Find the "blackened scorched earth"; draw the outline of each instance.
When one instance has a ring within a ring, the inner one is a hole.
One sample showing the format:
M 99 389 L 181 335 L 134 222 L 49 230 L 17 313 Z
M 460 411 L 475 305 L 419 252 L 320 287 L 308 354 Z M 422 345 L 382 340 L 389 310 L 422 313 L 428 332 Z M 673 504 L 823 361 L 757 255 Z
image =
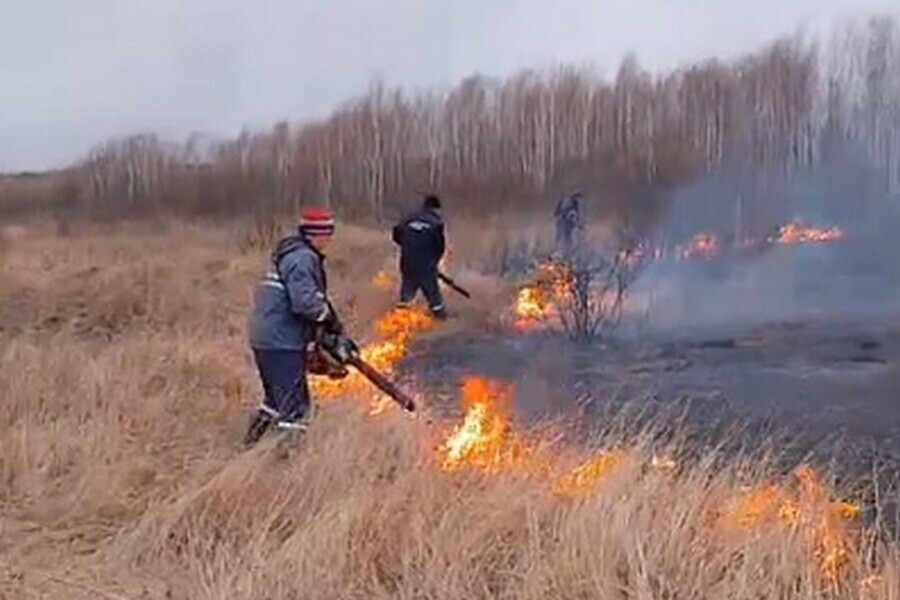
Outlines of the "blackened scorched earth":
M 709 336 L 687 333 L 613 338 L 601 343 L 578 345 L 558 335 L 459 336 L 432 341 L 425 352 L 416 352 L 404 367 L 420 381 L 428 381 L 435 392 L 451 390 L 463 374 L 476 374 L 516 383 L 516 415 L 525 420 L 547 415 L 586 414 L 600 418 L 616 407 L 640 405 L 662 414 L 682 416 L 679 422 L 695 430 L 706 432 L 709 443 L 717 443 L 715 432 L 732 431 L 737 424 L 745 424 L 743 447 L 753 446 L 753 436 L 780 437 L 798 454 L 812 453 L 821 461 L 837 461 L 850 471 L 863 472 L 876 459 L 891 465 L 900 465 L 900 321 L 810 321 L 773 323 Z

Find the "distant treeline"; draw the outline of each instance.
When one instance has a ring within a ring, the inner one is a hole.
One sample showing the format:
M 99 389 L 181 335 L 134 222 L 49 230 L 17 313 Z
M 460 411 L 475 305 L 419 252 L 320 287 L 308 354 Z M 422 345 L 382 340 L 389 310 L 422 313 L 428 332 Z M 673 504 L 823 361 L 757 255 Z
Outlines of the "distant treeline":
M 346 218 L 378 219 L 391 215 L 419 191 L 432 189 L 447 197 L 457 211 L 480 212 L 543 207 L 570 185 L 580 185 L 588 194 L 592 210 L 643 220 L 654 216 L 668 192 L 705 174 L 730 173 L 743 203 L 770 198 L 771 187 L 826 164 L 838 154 L 851 154 L 871 171 L 869 194 L 900 192 L 900 30 L 895 19 L 885 17 L 843 24 L 824 41 L 799 35 L 783 39 L 753 54 L 728 63 L 712 60 L 655 76 L 643 70 L 633 56 L 626 57 L 611 81 L 588 69 L 564 67 L 545 72 L 526 71 L 501 81 L 473 75 L 449 90 L 412 95 L 376 80 L 365 95 L 345 104 L 325 120 L 297 125 L 280 122 L 267 132 L 244 133 L 229 141 L 208 141 L 197 135 L 180 144 L 165 143 L 151 133 L 110 141 L 67 170 L 44 176 L 0 178 L 0 215 L 11 217 L 40 213 L 91 219 L 171 214 L 186 216 L 272 216 L 311 202 L 325 202 Z

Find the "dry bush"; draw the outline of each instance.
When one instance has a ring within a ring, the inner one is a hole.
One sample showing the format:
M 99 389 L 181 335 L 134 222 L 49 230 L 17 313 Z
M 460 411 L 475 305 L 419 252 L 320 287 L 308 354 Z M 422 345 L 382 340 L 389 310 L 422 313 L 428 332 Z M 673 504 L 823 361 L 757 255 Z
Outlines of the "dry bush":
M 268 443 L 244 455 L 236 449 L 248 407 L 256 402 L 258 385 L 244 347 L 243 321 L 253 283 L 266 260 L 263 252 L 241 255 L 231 231 L 175 226 L 164 234 L 131 229 L 103 236 L 77 233 L 63 241 L 37 231 L 11 245 L 12 259 L 2 263 L 0 366 L 0 597 L 7 598 L 628 598 L 857 598 L 867 569 L 854 555 L 847 578 L 838 590 L 823 588 L 809 550 L 791 531 L 764 531 L 756 535 L 719 535 L 710 520 L 739 480 L 752 483 L 765 475 L 756 463 L 733 463 L 730 471 L 713 468 L 710 456 L 676 475 L 624 468 L 583 497 L 556 498 L 543 480 L 511 473 L 498 476 L 440 472 L 432 458 L 439 430 L 391 411 L 376 419 L 354 411 L 354 402 L 326 406 L 301 449 L 282 461 Z M 345 227 L 333 254 L 336 291 L 345 298 L 390 254 L 383 233 Z M 886 570 L 865 598 L 900 598 L 896 547 L 878 549 Z M 358 302 L 353 328 L 364 333 L 366 313 L 391 298 L 370 286 Z M 643 440 L 600 432 L 594 442 L 601 447 L 625 443 L 642 453 Z M 576 460 L 577 448 L 559 452 L 559 460 Z M 28 301 L 5 310 L 19 296 Z
M 636 256 L 637 247 L 617 235 L 614 244 L 607 243 L 599 246 L 583 244 L 563 263 L 568 281 L 566 292 L 557 302 L 559 318 L 566 334 L 574 340 L 587 340 L 608 334 L 621 322 L 624 306 L 629 289 L 637 278 L 641 265 Z

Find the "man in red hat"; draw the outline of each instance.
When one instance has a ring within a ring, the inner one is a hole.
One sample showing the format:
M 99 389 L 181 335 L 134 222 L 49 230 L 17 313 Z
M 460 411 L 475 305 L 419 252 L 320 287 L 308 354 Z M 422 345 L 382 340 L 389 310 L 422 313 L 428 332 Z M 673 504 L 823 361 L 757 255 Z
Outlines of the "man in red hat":
M 271 266 L 257 286 L 249 329 L 249 338 L 266 396 L 252 418 L 244 441 L 247 446 L 254 445 L 271 426 L 288 434 L 305 431 L 311 408 L 307 379 L 307 348 L 314 338 L 317 328 L 340 329 L 340 324 L 327 298 L 327 285 L 324 267 L 324 253 L 334 232 L 335 223 L 329 210 L 315 207 L 303 211 L 297 232 L 279 241 L 271 256 Z

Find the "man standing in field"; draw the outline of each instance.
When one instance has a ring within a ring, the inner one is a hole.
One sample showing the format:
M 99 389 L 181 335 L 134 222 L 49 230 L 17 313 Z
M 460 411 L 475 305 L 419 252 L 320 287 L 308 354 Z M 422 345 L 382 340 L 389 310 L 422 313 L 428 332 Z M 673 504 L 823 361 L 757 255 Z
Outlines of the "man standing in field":
M 555 208 L 554 213 L 556 228 L 556 249 L 565 256 L 569 256 L 577 244 L 577 235 L 583 227 L 583 223 L 581 211 L 581 202 L 582 194 L 578 189 L 560 199 Z
M 438 282 L 438 265 L 445 252 L 444 225 L 440 214 L 441 202 L 437 196 L 427 195 L 424 199 L 422 209 L 406 217 L 393 228 L 392 239 L 401 249 L 400 263 L 401 281 L 399 308 L 408 307 L 420 289 L 423 293 L 433 316 L 439 319 L 446 319 L 446 311 Z
M 265 397 L 252 419 L 244 440 L 246 446 L 254 445 L 271 426 L 290 435 L 305 431 L 311 408 L 307 379 L 307 350 L 315 338 L 317 328 L 339 331 L 340 323 L 328 300 L 324 252 L 334 232 L 334 221 L 330 212 L 320 208 L 304 209 L 297 233 L 280 240 L 272 254 L 270 269 L 258 283 L 249 330 L 249 339 L 265 392 Z

